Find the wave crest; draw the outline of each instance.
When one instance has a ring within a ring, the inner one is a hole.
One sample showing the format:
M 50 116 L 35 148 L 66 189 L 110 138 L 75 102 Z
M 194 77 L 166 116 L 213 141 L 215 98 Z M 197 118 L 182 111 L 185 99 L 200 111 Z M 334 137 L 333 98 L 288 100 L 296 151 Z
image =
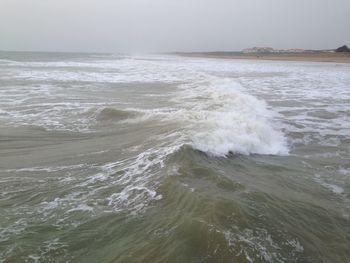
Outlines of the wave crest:
M 208 85 L 191 86 L 186 85 L 184 92 L 190 91 L 185 96 L 188 102 L 186 106 L 192 108 L 187 113 L 185 117 L 191 124 L 190 138 L 192 147 L 198 150 L 217 156 L 224 156 L 231 153 L 246 154 L 261 154 L 282 155 L 288 153 L 287 143 L 283 133 L 276 129 L 272 124 L 274 113 L 268 109 L 265 102 L 243 92 L 241 86 L 237 83 L 227 79 L 216 79 Z M 192 101 L 197 101 L 195 105 Z

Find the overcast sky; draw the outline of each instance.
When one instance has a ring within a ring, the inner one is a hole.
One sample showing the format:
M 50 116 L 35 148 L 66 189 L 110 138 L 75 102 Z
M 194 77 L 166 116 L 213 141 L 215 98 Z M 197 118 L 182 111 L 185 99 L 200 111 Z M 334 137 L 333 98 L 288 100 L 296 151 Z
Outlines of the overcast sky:
M 277 48 L 297 48 L 320 49 L 335 48 L 344 44 L 350 44 L 350 0 L 0 0 L 0 50 L 65 51 L 82 51 L 113 52 L 136 51 L 195 51 L 240 50 L 246 47 L 259 46 L 269 46 Z

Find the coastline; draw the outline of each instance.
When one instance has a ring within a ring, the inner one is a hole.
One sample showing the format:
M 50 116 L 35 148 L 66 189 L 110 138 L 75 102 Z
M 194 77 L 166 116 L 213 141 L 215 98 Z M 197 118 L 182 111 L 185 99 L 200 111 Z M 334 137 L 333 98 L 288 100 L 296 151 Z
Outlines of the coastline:
M 350 53 L 345 52 L 333 53 L 318 52 L 312 53 L 302 52 L 304 53 L 248 53 L 248 54 L 240 52 L 178 52 L 173 54 L 186 57 L 195 57 L 223 59 L 232 59 L 255 60 L 262 60 L 285 61 L 298 61 L 321 62 L 344 63 L 350 63 Z

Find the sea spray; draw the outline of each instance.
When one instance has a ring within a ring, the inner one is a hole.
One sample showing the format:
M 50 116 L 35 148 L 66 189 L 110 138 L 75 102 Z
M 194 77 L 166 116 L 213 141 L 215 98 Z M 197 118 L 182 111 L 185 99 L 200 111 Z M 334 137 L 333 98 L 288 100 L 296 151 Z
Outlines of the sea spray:
M 194 83 L 183 85 L 182 97 L 181 99 L 187 110 L 183 116 L 190 124 L 190 129 L 189 133 L 191 144 L 194 148 L 212 155 L 220 156 L 224 156 L 230 153 L 247 154 L 271 154 L 276 155 L 289 153 L 286 140 L 283 134 L 277 129 L 273 127 L 273 118 L 275 115 L 272 111 L 268 110 L 265 102 L 245 93 L 240 85 L 232 80 L 228 79 L 219 79 L 211 76 L 210 82 L 200 83 Z

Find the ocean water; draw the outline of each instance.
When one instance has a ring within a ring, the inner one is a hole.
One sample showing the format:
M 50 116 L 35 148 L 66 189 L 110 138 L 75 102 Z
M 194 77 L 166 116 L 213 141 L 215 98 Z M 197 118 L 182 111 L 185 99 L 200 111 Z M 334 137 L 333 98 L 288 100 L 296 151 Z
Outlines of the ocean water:
M 0 262 L 282 262 L 350 262 L 350 64 L 207 59 L 157 55 L 126 56 L 101 54 L 27 53 L 1 52 L 0 57 Z

